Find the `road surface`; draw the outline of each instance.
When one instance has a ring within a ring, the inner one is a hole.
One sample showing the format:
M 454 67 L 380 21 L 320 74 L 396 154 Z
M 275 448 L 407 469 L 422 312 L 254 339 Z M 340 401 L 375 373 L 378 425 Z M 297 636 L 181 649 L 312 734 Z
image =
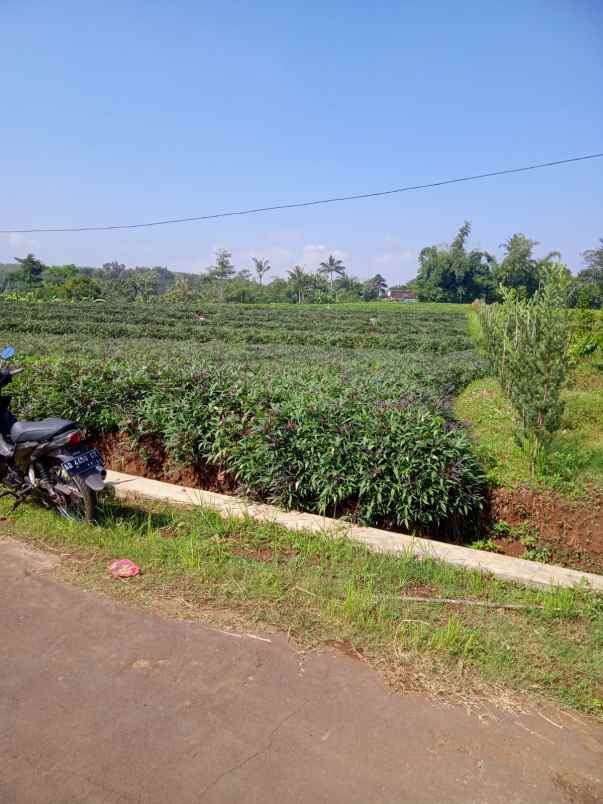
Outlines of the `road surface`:
M 419 694 L 398 695 L 385 688 L 376 674 L 362 662 L 333 652 L 302 657 L 278 635 L 267 641 L 250 636 L 225 634 L 198 622 L 178 622 L 123 606 L 103 596 L 65 585 L 52 572 L 57 559 L 10 540 L 0 541 L 0 803 L 34 804 L 220 803 L 399 804 L 429 802 L 499 804 L 554 802 L 589 804 L 603 800 L 603 726 L 548 706 L 520 716 L 486 705 L 480 717 L 459 706 L 438 704 Z

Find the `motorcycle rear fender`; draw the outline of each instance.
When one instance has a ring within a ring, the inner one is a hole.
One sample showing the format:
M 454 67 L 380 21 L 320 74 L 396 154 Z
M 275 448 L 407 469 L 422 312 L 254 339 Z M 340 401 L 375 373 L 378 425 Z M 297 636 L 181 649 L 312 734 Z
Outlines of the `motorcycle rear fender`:
M 78 432 L 78 428 L 74 426 L 74 429 L 68 431 L 46 441 L 40 442 L 25 442 L 22 446 L 31 448 L 33 444 L 37 445 L 34 450 L 33 456 L 37 457 L 41 455 L 51 454 L 64 460 L 70 459 L 60 455 L 68 454 L 64 449 L 67 445 L 74 434 Z

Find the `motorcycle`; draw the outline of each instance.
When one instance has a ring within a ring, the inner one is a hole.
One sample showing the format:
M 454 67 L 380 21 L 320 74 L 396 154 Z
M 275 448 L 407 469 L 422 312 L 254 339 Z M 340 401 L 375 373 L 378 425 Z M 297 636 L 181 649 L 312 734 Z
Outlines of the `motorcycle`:
M 106 473 L 100 453 L 95 449 L 89 449 L 83 443 L 80 429 L 74 421 L 53 417 L 38 421 L 18 421 L 11 411 L 11 396 L 0 396 L 0 497 L 12 496 L 16 499 L 12 510 L 29 498 L 40 502 L 46 507 L 55 509 L 62 516 L 68 519 L 94 520 L 97 506 L 97 494 L 103 490 Z M 17 352 L 10 345 L 0 352 L 0 388 L 5 386 L 24 369 L 5 367 Z

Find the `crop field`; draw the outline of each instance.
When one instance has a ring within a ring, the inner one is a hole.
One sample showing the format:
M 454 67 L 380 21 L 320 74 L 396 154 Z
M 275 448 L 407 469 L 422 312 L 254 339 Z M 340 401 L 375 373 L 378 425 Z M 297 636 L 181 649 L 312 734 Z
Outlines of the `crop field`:
M 454 396 L 486 372 L 483 358 L 473 349 L 463 308 L 427 305 L 354 304 L 334 307 L 211 305 L 196 307 L 136 304 L 113 307 L 102 303 L 36 304 L 2 301 L 0 305 L 0 342 L 14 344 L 28 369 L 11 388 L 19 414 L 26 419 L 58 414 L 79 421 L 93 438 L 113 433 L 125 434 L 145 454 L 161 452 L 166 464 L 218 471 L 230 480 L 230 487 L 251 497 L 305 510 L 348 516 L 362 522 L 426 532 L 460 533 L 473 528 L 484 502 L 484 476 L 466 432 L 455 420 L 451 405 Z

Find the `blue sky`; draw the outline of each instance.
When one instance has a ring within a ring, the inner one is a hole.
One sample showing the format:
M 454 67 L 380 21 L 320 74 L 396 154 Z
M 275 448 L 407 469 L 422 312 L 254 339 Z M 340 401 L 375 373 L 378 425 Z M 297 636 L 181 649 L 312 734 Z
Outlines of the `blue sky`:
M 136 222 L 375 190 L 603 151 L 603 4 L 598 0 L 477 2 L 277 3 L 106 0 L 101 4 L 39 0 L 1 0 L 2 70 L 0 74 L 0 229 Z M 238 267 L 249 267 L 252 256 L 268 257 L 280 275 L 295 262 L 312 269 L 331 251 L 341 256 L 352 273 L 365 278 L 380 270 L 392 284 L 415 275 L 417 252 L 425 245 L 451 240 L 465 218 L 473 222 L 473 245 L 493 251 L 511 234 L 520 230 L 541 243 L 540 251 L 559 250 L 572 269 L 581 267 L 580 253 L 603 237 L 603 159 L 546 170 L 373 200 L 210 222 L 108 233 L 0 235 L 0 262 L 33 251 L 47 262 L 97 265 L 114 258 L 131 265 L 163 264 L 176 270 L 197 271 L 209 265 L 215 248 L 230 248 Z

